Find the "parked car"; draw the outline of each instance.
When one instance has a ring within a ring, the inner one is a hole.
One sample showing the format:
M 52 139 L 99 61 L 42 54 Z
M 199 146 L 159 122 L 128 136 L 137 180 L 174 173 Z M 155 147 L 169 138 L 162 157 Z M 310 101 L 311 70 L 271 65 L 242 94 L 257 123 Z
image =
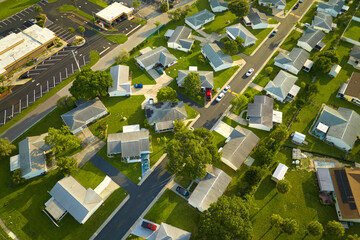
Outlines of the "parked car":
M 163 70 L 159 67 L 155 68 L 155 69 L 161 76 L 163 74 Z
M 221 100 L 225 95 L 223 92 L 221 92 L 216 99 L 217 102 L 220 102 Z
M 144 221 L 143 221 L 141 225 L 143 228 L 146 228 L 151 230 L 154 231 L 157 229 L 157 226 L 148 222 Z
M 136 84 L 135 83 L 134 88 L 142 88 L 143 86 L 143 84 Z
M 206 89 L 206 101 L 211 101 L 212 98 L 211 93 L 211 89 Z
M 154 99 L 153 98 L 149 98 L 149 99 L 148 103 L 151 104 L 155 103 L 154 102 Z
M 228 85 L 223 89 L 223 93 L 227 93 L 230 88 L 230 85 Z
M 299 3 L 298 3 L 293 7 L 293 11 L 294 10 L 298 9 L 299 5 Z
M 246 74 L 247 77 L 249 77 L 254 71 L 253 67 L 252 69 L 251 67 Z
M 189 192 L 185 189 L 180 186 L 179 185 L 176 189 L 176 191 L 182 195 L 183 196 L 187 198 L 190 196 L 190 192 Z
M 309 27 L 312 26 L 308 23 L 305 23 L 304 25 L 305 27 Z
M 275 36 L 278 31 L 278 29 L 275 29 L 270 35 L 269 37 L 271 38 L 271 37 Z

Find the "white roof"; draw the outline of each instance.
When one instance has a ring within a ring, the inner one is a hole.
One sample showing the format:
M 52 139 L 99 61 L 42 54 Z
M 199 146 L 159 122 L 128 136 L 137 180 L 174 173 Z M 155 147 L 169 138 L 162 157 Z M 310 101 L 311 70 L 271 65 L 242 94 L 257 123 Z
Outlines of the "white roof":
M 65 213 L 66 212 L 66 208 L 65 210 L 53 197 L 44 205 L 46 205 L 45 209 L 54 219 L 58 221 Z
M 121 65 L 117 65 L 110 68 L 110 74 L 113 80 L 113 87 L 109 88 L 109 93 L 112 92 L 121 92 L 124 94 L 131 94 L 131 83 L 129 80 L 129 66 Z
M 166 37 L 170 37 L 169 38 L 173 35 L 174 31 L 175 30 L 169 29 L 168 29 L 165 34 L 164 36 Z
M 304 134 L 297 132 L 295 132 L 292 140 L 299 143 L 303 143 L 305 140 L 306 136 Z
M 274 178 L 278 180 L 280 180 L 284 179 L 286 173 L 288 169 L 289 168 L 285 165 L 281 163 L 279 163 L 277 167 L 272 176 Z
M 198 67 L 196 66 L 189 66 L 189 71 L 198 71 Z
M 293 85 L 289 92 L 289 94 L 290 94 L 295 97 L 298 93 L 300 91 L 300 87 L 296 85 Z
M 139 51 L 141 55 L 146 54 L 148 52 L 152 51 L 152 48 L 148 46 L 148 47 L 145 48 L 140 50 L 141 51 Z
M 140 125 L 138 124 L 133 125 L 123 126 L 123 133 L 132 132 L 140 131 Z
M 133 10 L 117 2 L 115 2 L 103 9 L 97 13 L 96 12 L 96 16 L 109 22 L 111 22 L 115 19 L 117 18 L 124 13 L 127 14 L 131 13 Z
M 278 123 L 280 123 L 281 125 L 282 121 L 282 112 L 274 110 L 273 111 L 273 122 Z
M 316 171 L 318 181 L 320 189 L 320 191 L 328 191 L 332 192 L 334 191 L 334 187 L 332 181 L 330 173 L 329 168 L 318 168 Z
M 15 155 L 15 156 L 10 157 L 10 171 L 15 171 L 15 170 L 20 168 L 20 162 L 19 155 Z
M 21 32 L 17 33 L 16 36 L 12 34 L 9 35 L 0 40 L 0 49 L 3 49 L 4 53 L 0 54 L 0 74 L 5 72 L 6 67 L 21 59 L 51 40 L 56 37 L 55 33 L 50 30 L 46 28 L 42 28 L 35 24 Z M 14 45 L 15 42 L 20 43 L 15 46 Z M 5 46 L 7 47 L 5 50 Z
M 312 60 L 307 59 L 304 65 L 304 67 L 309 68 L 307 69 L 311 69 L 314 63 Z
M 328 130 L 329 128 L 330 127 L 320 122 L 317 126 L 316 129 L 324 133 L 326 133 Z

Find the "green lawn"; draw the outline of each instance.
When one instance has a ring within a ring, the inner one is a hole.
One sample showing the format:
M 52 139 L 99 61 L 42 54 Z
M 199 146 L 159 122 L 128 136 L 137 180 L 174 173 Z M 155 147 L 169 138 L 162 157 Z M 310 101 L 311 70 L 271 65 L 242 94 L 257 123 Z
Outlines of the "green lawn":
M 187 114 L 187 119 L 192 119 L 196 118 L 199 113 L 195 110 L 186 104 L 184 104 Z
M 290 51 L 295 47 L 297 47 L 297 43 L 298 39 L 302 36 L 302 33 L 298 31 L 294 30 L 293 30 L 285 40 L 281 46 L 279 47 L 285 50 Z
M 0 2 L 0 20 L 2 20 L 9 17 L 14 14 L 34 4 L 38 2 L 40 0 L 28 0 L 20 1 L 6 0 L 2 2 Z
M 166 223 L 192 233 L 192 238 L 195 238 L 198 230 L 198 226 L 200 218 L 200 214 L 198 210 L 190 206 L 187 201 L 176 194 L 170 190 L 166 190 L 164 193 L 146 215 L 145 215 L 144 219 L 155 222 L 159 224 L 162 222 Z
M 316 2 L 315 2 L 306 13 L 301 19 L 300 22 L 303 23 L 307 23 L 311 24 L 311 23 L 314 18 L 317 8 L 318 3 Z
M 229 11 L 225 11 L 227 12 L 217 13 L 215 13 L 216 17 L 215 20 L 205 25 L 205 29 L 204 31 L 209 34 L 210 34 L 213 32 L 215 32 L 219 34 L 222 34 L 226 32 L 226 30 L 225 28 L 234 24 L 238 23 L 238 18 L 236 15 Z
M 352 20 L 349 25 L 344 34 L 344 36 L 351 39 L 359 42 L 360 40 L 360 22 L 358 22 L 354 20 Z
M 122 34 L 112 34 L 114 35 L 106 34 L 102 34 L 99 32 L 98 32 L 100 35 L 112 42 L 116 44 L 121 44 L 125 43 L 128 39 L 128 37 L 126 35 Z
M 278 54 L 280 52 L 275 52 L 271 59 L 268 62 L 262 69 L 258 75 L 256 77 L 253 82 L 263 87 L 265 87 L 269 80 L 273 80 L 278 73 L 281 69 L 278 67 L 274 65 L 274 59 Z M 273 68 L 273 70 L 271 74 L 269 76 L 266 72 L 265 69 L 269 66 Z
M 95 166 L 94 164 L 89 161 L 83 167 L 72 173 L 71 174 L 78 182 L 86 188 L 86 189 L 91 188 L 94 190 L 104 179 L 106 175 L 96 167 Z
M 132 84 L 137 84 L 141 83 L 144 85 L 149 85 L 156 84 L 156 81 L 144 70 L 140 69 L 140 67 L 136 65 L 136 62 L 134 58 L 132 58 L 127 62 L 126 61 L 125 65 L 128 65 L 130 69 L 132 78 Z
M 97 5 L 103 8 L 105 8 L 109 5 L 107 3 L 101 0 L 88 0 L 88 1 Z
M 85 18 L 89 20 L 90 22 L 95 20 L 94 17 L 77 8 L 76 8 L 72 5 L 62 5 L 62 6 L 58 8 L 59 13 L 60 12 L 64 12 L 69 11 L 76 13 Z
M 217 132 L 215 131 L 212 132 L 214 136 L 214 142 L 216 145 L 218 149 L 224 146 L 225 144 L 225 142 L 226 138 Z
M 292 7 L 296 4 L 298 0 L 286 0 L 286 5 L 284 10 L 286 10 L 284 11 L 292 9 Z

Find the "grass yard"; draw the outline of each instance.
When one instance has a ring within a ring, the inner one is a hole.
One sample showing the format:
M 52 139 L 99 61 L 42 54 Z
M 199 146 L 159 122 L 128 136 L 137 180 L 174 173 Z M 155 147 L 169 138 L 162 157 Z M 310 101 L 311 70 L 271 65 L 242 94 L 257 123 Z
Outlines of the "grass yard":
M 141 25 L 146 25 L 147 23 L 148 22 L 144 19 L 136 17 L 137 18 L 130 20 Z
M 141 83 L 144 85 L 151 85 L 156 84 L 156 82 L 146 71 L 139 68 L 136 64 L 136 62 L 134 58 L 130 58 L 130 60 L 124 64 L 127 65 L 128 65 L 130 69 L 132 78 L 132 84 L 137 84 Z
M 274 59 L 278 54 L 280 52 L 275 52 L 271 59 L 268 62 L 263 68 L 260 72 L 256 77 L 253 82 L 254 83 L 259 85 L 263 87 L 265 87 L 269 80 L 273 80 L 278 73 L 281 69 L 278 67 L 274 65 Z M 272 67 L 273 69 L 272 73 L 269 75 L 267 74 L 265 70 L 268 67 Z
M 7 0 L 0 2 L 0 20 L 1 20 L 5 19 L 18 12 L 38 2 L 40 0 L 28 0 L 20 1 Z
M 192 238 L 195 238 L 197 233 L 199 224 L 200 216 L 200 212 L 196 209 L 188 205 L 187 201 L 179 196 L 175 193 L 168 189 L 164 193 L 150 210 L 145 216 L 144 219 L 155 222 L 159 224 L 163 222 L 179 228 L 192 233 Z
M 93 191 L 104 179 L 106 175 L 100 170 L 92 163 L 89 161 L 80 169 L 70 174 L 82 185 L 87 189 L 92 187 Z
M 286 5 L 284 10 L 286 11 L 292 9 L 292 7 L 296 4 L 298 0 L 286 0 Z
M 91 22 L 95 20 L 94 17 L 77 8 L 76 8 L 72 5 L 63 5 L 57 9 L 59 10 L 57 11 L 62 12 L 66 12 L 68 11 L 76 13 L 83 17 L 87 19 Z
M 239 22 L 237 16 L 231 12 L 229 11 L 225 11 L 227 12 L 218 13 L 214 13 L 216 16 L 215 20 L 205 25 L 205 29 L 204 31 L 209 34 L 210 34 L 213 32 L 215 32 L 219 34 L 222 34 L 226 32 L 226 27 L 230 26 Z
M 344 34 L 344 36 L 351 39 L 359 42 L 360 40 L 360 22 L 358 22 L 354 20 L 352 20 L 349 25 Z
M 315 2 L 306 13 L 301 19 L 300 22 L 303 23 L 307 23 L 311 24 L 311 23 L 314 18 L 314 17 L 316 14 L 317 7 L 318 3 L 316 2 Z
M 226 138 L 217 132 L 215 131 L 212 132 L 214 136 L 214 142 L 216 145 L 218 149 L 224 146 L 225 144 L 225 142 Z
M 107 34 L 103 34 L 99 32 L 96 32 L 99 34 L 110 41 L 116 44 L 121 44 L 125 43 L 128 39 L 128 37 L 126 35 L 122 34 L 111 34 L 113 35 Z
M 297 43 L 298 39 L 302 36 L 302 33 L 298 31 L 294 30 L 293 30 L 285 40 L 281 46 L 279 47 L 285 50 L 290 51 L 295 47 L 297 47 Z
M 88 0 L 88 1 L 97 5 L 103 8 L 105 8 L 109 5 L 107 3 L 101 0 Z
M 192 119 L 196 118 L 199 114 L 198 112 L 186 104 L 184 104 L 186 112 L 187 112 L 187 119 Z

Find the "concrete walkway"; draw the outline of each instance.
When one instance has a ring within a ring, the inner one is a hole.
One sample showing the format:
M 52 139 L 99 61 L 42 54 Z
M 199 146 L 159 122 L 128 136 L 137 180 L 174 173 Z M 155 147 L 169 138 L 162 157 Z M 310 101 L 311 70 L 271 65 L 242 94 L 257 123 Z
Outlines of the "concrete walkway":
M 263 87 L 259 85 L 252 82 L 249 84 L 249 87 L 254 88 L 256 90 L 260 91 L 260 93 L 263 89 Z

